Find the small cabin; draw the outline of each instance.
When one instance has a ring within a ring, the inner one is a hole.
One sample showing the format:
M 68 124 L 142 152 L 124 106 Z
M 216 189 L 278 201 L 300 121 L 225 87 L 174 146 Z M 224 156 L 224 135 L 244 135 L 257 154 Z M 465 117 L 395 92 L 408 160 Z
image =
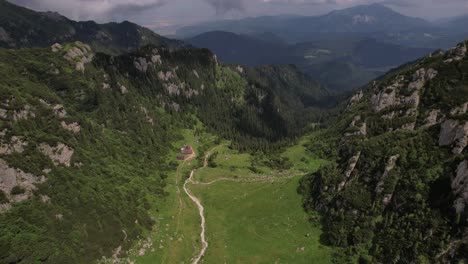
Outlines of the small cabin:
M 188 155 L 193 154 L 193 150 L 191 146 L 187 145 L 183 145 L 185 146 L 181 149 L 181 154 Z
M 177 160 L 182 161 L 183 161 L 185 160 L 185 156 L 181 155 L 179 155 L 178 157 L 177 155 Z

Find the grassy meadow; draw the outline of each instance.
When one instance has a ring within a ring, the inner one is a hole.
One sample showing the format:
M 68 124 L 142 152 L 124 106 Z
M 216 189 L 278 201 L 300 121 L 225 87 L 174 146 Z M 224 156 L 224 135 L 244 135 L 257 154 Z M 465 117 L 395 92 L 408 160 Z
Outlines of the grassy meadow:
M 261 165 L 256 167 L 256 174 L 252 170 L 252 155 L 238 152 L 229 148 L 229 142 L 215 142 L 215 138 L 207 134 L 197 137 L 188 129 L 185 133 L 185 139 L 175 145 L 172 160 L 176 156 L 178 148 L 188 142 L 197 152 L 198 157 L 192 161 L 178 162 L 177 170 L 169 176 L 166 190 L 169 194 L 165 201 L 157 203 L 156 225 L 152 233 L 148 234 L 153 244 L 152 249 L 147 250 L 143 256 L 138 256 L 142 244 L 136 246 L 130 259 L 138 263 L 189 263 L 201 247 L 199 236 L 200 232 L 200 219 L 196 206 L 183 191 L 182 186 L 191 169 L 197 167 L 194 180 L 196 184 L 189 184 L 190 189 L 201 201 L 205 209 L 206 225 L 206 235 L 209 246 L 201 263 L 331 263 L 332 250 L 319 242 L 321 233 L 320 224 L 312 222 L 302 207 L 302 197 L 296 192 L 302 174 L 315 170 L 326 161 L 307 158 L 305 144 L 309 139 L 303 139 L 296 145 L 284 151 L 281 157 L 288 157 L 295 165 L 287 170 L 280 171 Z M 212 160 L 217 165 L 203 167 L 203 159 L 199 157 L 208 153 L 217 157 Z M 259 181 L 248 181 L 256 178 Z

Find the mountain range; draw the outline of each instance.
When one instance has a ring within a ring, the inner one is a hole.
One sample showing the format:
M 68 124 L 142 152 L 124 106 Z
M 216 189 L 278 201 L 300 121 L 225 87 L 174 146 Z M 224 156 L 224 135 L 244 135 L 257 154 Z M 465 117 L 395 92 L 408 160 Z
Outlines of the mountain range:
M 158 45 L 164 45 L 176 48 L 185 44 L 176 40 L 171 40 L 156 34 L 152 31 L 148 29 L 127 21 L 119 23 L 98 24 L 92 21 L 80 22 L 73 21 L 57 13 L 49 12 L 37 12 L 13 4 L 5 0 L 0 0 L 0 47 L 9 48 L 17 48 L 38 46 L 43 47 L 50 46 L 57 42 L 65 42 L 82 41 L 88 43 L 96 50 L 114 54 L 118 54 L 131 51 L 149 44 Z
M 462 40 L 461 35 L 468 33 L 463 25 L 463 17 L 449 19 L 444 22 L 431 22 L 418 18 L 405 16 L 381 4 L 371 4 L 333 11 L 327 14 L 319 16 L 274 16 L 207 22 L 182 28 L 177 31 L 177 36 L 184 38 L 191 37 L 210 31 L 227 31 L 235 33 L 253 35 L 270 31 L 289 43 L 303 42 L 348 37 L 362 37 L 373 38 L 383 41 L 407 46 L 431 48 L 445 48 L 450 47 Z M 458 36 L 458 41 L 453 40 Z

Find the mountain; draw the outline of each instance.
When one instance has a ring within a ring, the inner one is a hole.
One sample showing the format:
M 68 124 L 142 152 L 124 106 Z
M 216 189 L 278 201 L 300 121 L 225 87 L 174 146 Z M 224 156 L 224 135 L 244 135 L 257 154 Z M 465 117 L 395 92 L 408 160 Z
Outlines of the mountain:
M 223 62 L 243 64 L 254 66 L 265 64 L 286 64 L 294 61 L 290 54 L 288 54 L 288 46 L 280 42 L 275 42 L 275 40 L 266 41 L 258 38 L 246 35 L 241 35 L 229 32 L 217 31 L 205 33 L 186 40 L 185 41 L 196 47 L 207 48 L 214 52 Z
M 150 30 L 127 21 L 119 23 L 98 24 L 92 21 L 82 22 L 77 22 L 66 18 L 57 13 L 47 12 L 43 13 L 37 12 L 12 4 L 5 0 L 0 0 L 0 47 L 11 48 L 33 47 L 38 46 L 45 47 L 57 43 L 80 41 L 90 44 L 95 50 L 115 54 L 119 54 L 123 52 L 128 52 L 149 44 L 158 45 L 165 45 L 175 48 L 185 45 L 182 42 L 161 37 Z
M 370 36 L 378 32 L 390 32 L 394 33 L 414 30 L 418 30 L 432 27 L 431 23 L 419 18 L 414 18 L 402 15 L 383 5 L 377 4 L 372 4 L 353 7 L 347 9 L 334 11 L 327 14 L 319 16 L 291 17 L 286 16 L 250 18 L 239 20 L 218 21 L 205 23 L 180 29 L 177 33 L 178 35 L 188 37 L 211 31 L 228 31 L 240 34 L 249 34 L 267 32 L 271 32 L 290 42 L 295 42 L 308 41 L 347 36 Z
M 147 46 L 132 53 L 115 56 L 95 52 L 86 44 L 77 42 L 69 44 L 55 44 L 48 48 L 0 49 L 0 207 L 2 212 L 0 216 L 0 258 L 2 263 L 35 262 L 62 263 L 88 263 L 104 256 L 111 256 L 114 249 L 120 246 L 127 249 L 132 246 L 137 237 L 150 230 L 155 220 L 149 217 L 149 209 L 167 195 L 164 190 L 166 174 L 174 168 L 174 164 L 167 161 L 168 154 L 173 155 L 171 143 L 182 139 L 182 129 L 203 126 L 214 134 L 231 139 L 233 148 L 252 151 L 274 149 L 303 132 L 308 123 L 317 121 L 319 117 L 326 115 L 328 92 L 292 66 L 273 66 L 254 69 L 238 66 L 225 66 L 218 63 L 215 56 L 208 50 L 187 48 L 172 50 L 166 47 Z
M 205 33 L 189 39 L 184 40 L 195 47 L 211 49 L 220 60 L 227 63 L 242 64 L 253 66 L 268 64 L 296 64 L 298 68 L 323 84 L 333 91 L 351 90 L 365 84 L 390 69 L 430 53 L 433 49 L 414 48 L 393 44 L 380 42 L 374 39 L 362 38 L 342 38 L 338 40 L 307 42 L 289 45 L 271 36 L 268 40 L 260 39 L 255 36 L 219 31 Z
M 468 185 L 468 117 L 467 113 L 468 99 L 468 84 L 464 75 L 468 70 L 467 41 L 446 52 L 438 52 L 393 70 L 356 93 L 350 100 L 342 114 L 330 122 L 330 127 L 309 143 L 309 152 L 331 161 L 317 172 L 305 177 L 301 185 L 301 191 L 304 195 L 304 206 L 313 213 L 316 209 L 322 213 L 326 231 L 323 239 L 326 243 L 343 249 L 336 262 L 385 263 L 453 263 L 462 262 L 468 258 L 468 212 L 466 208 Z

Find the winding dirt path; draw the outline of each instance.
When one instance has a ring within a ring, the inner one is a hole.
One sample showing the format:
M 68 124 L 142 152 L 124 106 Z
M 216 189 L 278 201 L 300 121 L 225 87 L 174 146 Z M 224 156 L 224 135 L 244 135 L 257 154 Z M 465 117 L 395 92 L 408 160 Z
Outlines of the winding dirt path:
M 270 176 L 264 176 L 252 178 L 219 178 L 209 182 L 202 182 L 194 181 L 193 178 L 197 169 L 192 169 L 189 176 L 183 184 L 183 188 L 185 192 L 189 197 L 196 205 L 198 209 L 201 221 L 200 225 L 201 229 L 200 238 L 202 243 L 202 247 L 200 251 L 197 256 L 193 259 L 192 264 L 198 264 L 201 260 L 206 252 L 208 247 L 208 243 L 206 239 L 206 220 L 204 214 L 204 207 L 201 202 L 199 198 L 194 195 L 187 186 L 188 184 L 203 185 L 210 185 L 221 181 L 244 182 L 273 182 L 279 180 L 289 179 L 305 174 L 298 174 L 287 176 L 278 177 Z M 219 145 L 213 148 L 205 155 L 203 163 L 203 168 L 208 167 L 208 159 L 216 149 L 223 145 Z M 194 152 L 186 161 L 191 161 L 197 156 Z
M 190 176 L 185 182 L 183 186 L 183 188 L 185 192 L 193 202 L 197 205 L 199 212 L 199 213 L 201 220 L 201 229 L 200 238 L 202 243 L 202 247 L 199 253 L 196 258 L 191 262 L 194 264 L 198 264 L 205 253 L 208 247 L 208 243 L 205 236 L 206 222 L 204 214 L 204 208 L 199 199 L 191 193 L 191 191 L 187 188 L 187 184 L 189 183 L 193 183 L 193 178 L 195 171 L 195 169 L 193 169 L 190 174 Z

